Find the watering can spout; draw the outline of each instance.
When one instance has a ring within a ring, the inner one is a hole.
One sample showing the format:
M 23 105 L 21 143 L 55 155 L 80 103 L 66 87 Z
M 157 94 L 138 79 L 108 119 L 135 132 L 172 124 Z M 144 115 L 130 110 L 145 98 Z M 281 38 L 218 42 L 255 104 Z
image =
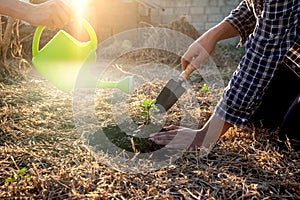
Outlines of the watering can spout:
M 132 93 L 134 88 L 134 83 L 133 76 L 129 76 L 125 78 L 119 82 L 118 81 L 117 88 L 118 88 L 123 91 L 127 93 Z
M 106 82 L 98 80 L 97 83 L 97 88 L 117 88 L 124 92 L 128 94 L 132 93 L 134 88 L 134 83 L 133 76 L 127 76 L 122 80 L 118 82 Z

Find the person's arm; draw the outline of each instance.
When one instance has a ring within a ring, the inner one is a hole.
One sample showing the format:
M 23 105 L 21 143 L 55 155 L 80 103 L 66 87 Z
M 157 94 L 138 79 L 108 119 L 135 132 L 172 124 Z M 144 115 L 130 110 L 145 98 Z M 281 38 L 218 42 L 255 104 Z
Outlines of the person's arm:
M 204 126 L 200 129 L 190 129 L 188 128 L 175 126 L 173 125 L 165 127 L 164 128 L 165 131 L 163 132 L 154 133 L 150 135 L 149 139 L 155 143 L 160 145 L 164 145 L 168 148 L 175 149 L 186 149 L 195 150 L 203 147 L 208 148 L 215 144 L 222 135 L 226 133 L 229 128 L 233 126 L 233 125 L 222 120 L 213 114 L 212 116 Z
M 298 40 L 294 42 L 294 43 L 287 53 L 286 53 L 284 57 L 284 61 L 283 62 L 297 75 L 300 79 L 300 36 L 298 36 L 299 38 Z
M 217 43 L 222 40 L 238 36 L 241 36 L 241 43 L 244 43 L 249 34 L 253 33 L 256 21 L 252 11 L 245 0 L 236 8 L 232 11 L 230 15 L 217 25 L 206 32 L 191 45 L 182 58 L 182 69 L 185 70 L 188 65 L 192 65 L 196 69 L 202 66 L 213 51 Z M 216 143 L 220 136 L 226 133 L 229 128 L 233 126 L 233 124 L 227 122 L 219 117 L 214 113 L 201 130 L 194 130 L 186 128 L 173 126 L 166 127 L 167 131 L 151 134 L 149 139 L 157 144 L 164 145 L 169 148 L 182 149 L 186 149 L 190 148 L 195 149 L 199 147 L 208 147 Z
M 238 30 L 231 25 L 231 24 L 224 20 L 201 36 L 197 41 L 199 43 L 209 52 L 207 53 L 212 53 L 214 47 L 216 46 L 217 42 L 227 39 L 239 36 L 240 35 Z
M 232 10 L 229 16 L 228 16 L 221 22 L 214 27 L 210 29 L 206 32 L 191 45 L 182 58 L 182 69 L 185 70 L 187 65 L 191 64 L 195 69 L 200 68 L 202 64 L 204 64 L 213 51 L 217 43 L 220 41 L 238 36 L 242 37 L 241 38 L 240 45 L 244 43 L 249 35 L 253 32 L 256 22 L 255 16 L 248 4 L 246 0 L 243 0 L 240 4 L 236 9 Z
M 20 19 L 23 19 L 26 12 L 30 12 L 31 11 L 30 8 L 33 7 L 29 4 L 18 0 L 0 0 L 0 11 L 1 15 L 5 15 Z
M 41 25 L 45 26 L 50 29 L 59 28 L 63 28 L 73 15 L 74 15 L 72 9 L 68 6 L 61 0 L 50 0 L 44 3 L 40 4 L 32 4 L 17 0 L 0 0 L 0 14 L 9 16 L 18 19 L 23 20 L 35 26 Z
M 217 25 L 206 32 L 201 36 L 191 45 L 182 58 L 181 62 L 182 66 L 183 71 L 190 64 L 196 69 L 206 62 L 207 58 L 209 57 L 214 50 L 216 45 L 219 41 L 234 37 L 239 36 L 239 34 L 238 30 L 234 28 L 231 24 L 226 21 L 222 21 Z

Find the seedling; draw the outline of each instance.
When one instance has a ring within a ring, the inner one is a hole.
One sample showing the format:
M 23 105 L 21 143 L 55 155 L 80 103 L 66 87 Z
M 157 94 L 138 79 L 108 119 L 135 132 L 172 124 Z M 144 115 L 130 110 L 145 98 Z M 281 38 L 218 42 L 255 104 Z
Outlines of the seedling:
M 201 87 L 200 92 L 205 93 L 210 93 L 211 91 L 211 89 L 206 85 L 208 84 L 203 84 L 202 89 Z
M 156 100 L 144 100 L 143 104 L 139 106 L 143 109 L 142 110 L 141 114 L 145 119 L 145 123 L 147 126 L 150 122 L 151 121 L 150 117 L 150 113 L 153 112 L 158 112 L 158 109 L 156 105 L 155 106 Z
M 10 177 L 5 180 L 5 183 L 8 184 L 14 180 L 18 182 L 20 181 L 23 176 L 27 179 L 31 178 L 30 177 L 30 175 L 28 174 L 25 176 L 24 176 L 27 170 L 26 168 L 24 168 L 20 169 L 17 173 L 18 174 L 14 174 L 13 177 Z

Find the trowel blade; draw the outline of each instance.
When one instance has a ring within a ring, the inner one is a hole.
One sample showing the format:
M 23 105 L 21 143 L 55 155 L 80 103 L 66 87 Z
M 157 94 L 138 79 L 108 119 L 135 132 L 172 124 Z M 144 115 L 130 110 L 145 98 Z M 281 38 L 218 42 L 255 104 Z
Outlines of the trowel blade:
M 182 85 L 182 81 L 178 80 L 170 79 L 168 82 L 156 99 L 156 104 L 159 109 L 161 113 L 168 111 L 178 100 L 185 91 L 185 89 Z

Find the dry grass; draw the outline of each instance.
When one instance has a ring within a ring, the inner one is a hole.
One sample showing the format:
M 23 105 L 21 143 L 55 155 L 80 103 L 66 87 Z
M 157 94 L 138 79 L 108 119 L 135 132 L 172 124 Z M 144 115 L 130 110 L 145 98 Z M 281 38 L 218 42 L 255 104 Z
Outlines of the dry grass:
M 42 80 L 31 78 L 26 81 L 8 85 L 1 83 L 0 88 L 1 123 L 0 128 L 0 197 L 10 199 L 119 199 L 300 199 L 299 160 L 299 153 L 291 150 L 279 149 L 276 142 L 277 133 L 251 127 L 241 130 L 232 129 L 222 138 L 211 152 L 205 157 L 201 156 L 196 152 L 188 152 L 174 163 L 167 167 L 146 173 L 128 174 L 117 170 L 103 163 L 109 162 L 109 157 L 103 153 L 96 159 L 93 154 L 84 148 L 74 125 L 72 109 L 72 95 L 63 93 L 48 85 Z M 202 104 L 203 113 L 201 121 L 205 121 L 211 113 L 210 105 L 214 99 L 207 94 L 198 92 L 197 98 Z M 96 104 L 101 106 L 97 113 L 100 119 L 107 97 L 109 93 L 103 93 Z M 175 106 L 168 119 L 168 123 L 178 123 L 179 109 Z M 132 105 L 144 98 L 148 91 L 157 91 L 153 89 L 132 95 Z M 136 116 L 137 109 L 132 106 L 133 112 L 132 116 Z M 21 168 L 26 168 L 25 173 L 20 173 Z
M 205 156 L 201 155 L 197 152 L 188 152 L 168 166 L 152 171 L 140 173 L 125 173 L 111 166 L 112 158 L 107 154 L 100 152 L 96 155 L 84 147 L 83 141 L 75 126 L 73 115 L 73 96 L 59 91 L 40 78 L 30 77 L 21 81 L 0 82 L 0 198 L 5 199 L 300 199 L 300 167 L 299 152 L 295 152 L 289 148 L 278 148 L 277 132 L 249 126 L 243 129 L 232 129 L 223 137 L 219 141 L 209 154 Z M 168 113 L 166 124 L 180 124 L 184 117 L 191 125 L 202 126 L 212 113 L 214 104 L 217 102 L 218 96 L 207 93 L 200 92 L 200 79 L 194 77 L 189 89 L 180 100 L 180 105 L 176 104 Z M 125 114 L 138 123 L 143 120 L 140 114 L 141 110 L 139 106 L 144 99 L 154 99 L 160 91 L 165 82 L 159 79 L 150 81 L 140 85 L 130 97 L 129 106 L 130 112 Z M 95 111 L 101 127 L 116 125 L 111 116 L 112 109 L 111 105 L 112 91 L 102 91 L 95 94 Z M 228 47 L 216 49 L 214 59 L 226 81 L 240 58 L 241 52 Z M 175 60 L 173 55 L 167 58 L 165 53 L 161 56 L 160 52 L 150 52 L 151 60 L 145 60 L 143 56 L 139 61 L 135 60 L 135 64 L 147 63 L 162 58 L 166 61 Z M 128 70 L 132 62 L 125 63 L 126 59 L 122 58 L 112 71 L 116 74 L 128 75 Z M 127 138 L 128 148 L 132 147 L 132 141 Z M 188 113 L 183 116 L 182 109 Z M 173 25 L 178 26 L 175 21 Z

